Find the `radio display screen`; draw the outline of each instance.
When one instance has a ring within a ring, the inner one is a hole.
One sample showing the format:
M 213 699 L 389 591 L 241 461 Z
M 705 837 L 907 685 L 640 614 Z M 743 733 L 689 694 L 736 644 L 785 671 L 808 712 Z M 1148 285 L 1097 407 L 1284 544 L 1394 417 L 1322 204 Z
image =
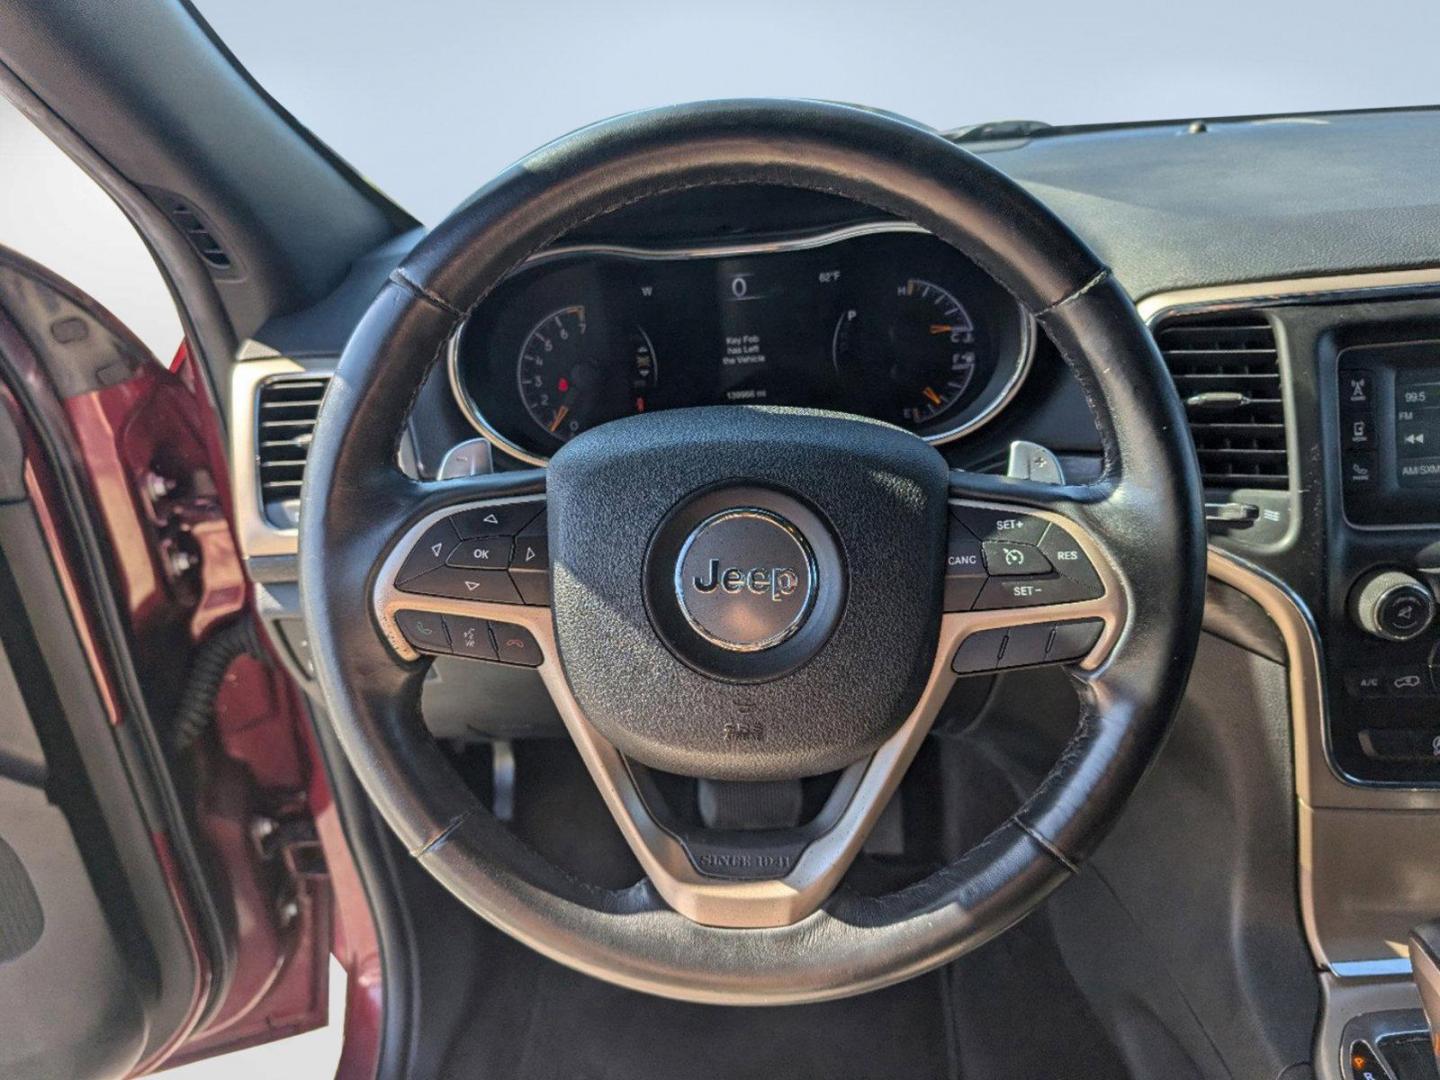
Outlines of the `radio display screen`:
M 1396 478 L 1400 487 L 1440 487 L 1440 367 L 1399 369 L 1395 377 L 1395 422 Z

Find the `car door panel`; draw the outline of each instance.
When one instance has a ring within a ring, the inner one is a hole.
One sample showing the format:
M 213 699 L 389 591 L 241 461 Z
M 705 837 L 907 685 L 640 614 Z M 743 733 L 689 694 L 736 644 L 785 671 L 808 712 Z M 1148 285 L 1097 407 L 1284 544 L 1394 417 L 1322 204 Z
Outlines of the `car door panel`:
M 27 698 L 53 686 L 54 704 L 36 714 L 40 752 L 0 749 L 0 782 L 25 787 L 0 812 L 0 832 L 23 865 L 51 850 L 32 894 L 16 885 L 15 911 L 39 912 L 40 934 L 18 960 L 0 964 L 1 1027 L 34 1031 L 40 1043 L 0 1039 L 0 1076 L 77 1076 L 137 1074 L 325 1024 L 332 925 L 328 870 L 313 828 L 314 770 L 298 696 L 258 633 L 239 651 L 226 651 L 224 637 L 249 621 L 249 589 L 230 530 L 226 466 L 214 410 L 183 349 L 173 371 L 159 364 L 97 304 L 34 264 L 0 248 L 0 392 L 10 453 L 0 483 L 0 556 L 14 592 L 4 617 L 6 639 L 30 643 L 18 685 Z M 29 956 L 44 957 L 50 983 L 24 978 Z M 75 1023 L 57 1023 L 51 1002 L 73 1002 Z M 84 876 L 72 884 L 52 875 L 79 866 Z M 86 995 L 62 981 L 85 971 Z

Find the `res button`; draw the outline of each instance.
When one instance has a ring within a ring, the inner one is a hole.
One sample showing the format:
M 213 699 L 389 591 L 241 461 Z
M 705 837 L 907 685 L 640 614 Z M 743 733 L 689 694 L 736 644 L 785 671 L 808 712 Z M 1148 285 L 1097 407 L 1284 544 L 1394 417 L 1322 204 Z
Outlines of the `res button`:
M 1065 529 L 1058 524 L 1050 523 L 1039 546 L 1041 551 L 1057 571 L 1094 591 L 1095 597 L 1101 594 L 1101 582 L 1095 568 L 1083 549 Z

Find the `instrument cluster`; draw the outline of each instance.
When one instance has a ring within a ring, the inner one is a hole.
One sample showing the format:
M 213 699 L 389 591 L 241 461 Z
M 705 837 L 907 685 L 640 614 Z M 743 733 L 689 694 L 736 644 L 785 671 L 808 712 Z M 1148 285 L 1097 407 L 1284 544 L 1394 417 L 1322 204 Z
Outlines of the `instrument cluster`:
M 945 243 L 910 225 L 879 223 L 769 242 L 655 249 L 594 245 L 551 248 L 528 261 L 489 296 L 451 340 L 450 381 L 460 409 L 499 449 L 538 465 L 575 434 L 610 419 L 658 409 L 721 404 L 805 406 L 857 414 L 894 423 L 937 443 L 957 438 L 993 417 L 1015 393 L 1029 368 L 1034 340 L 1033 320 L 988 274 Z

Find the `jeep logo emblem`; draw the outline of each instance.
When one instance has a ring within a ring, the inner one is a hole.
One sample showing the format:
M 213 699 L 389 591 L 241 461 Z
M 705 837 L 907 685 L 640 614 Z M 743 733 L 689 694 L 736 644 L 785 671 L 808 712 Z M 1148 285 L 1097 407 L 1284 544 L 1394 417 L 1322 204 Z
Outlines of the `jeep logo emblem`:
M 710 642 L 731 651 L 752 652 L 770 648 L 786 640 L 800 628 L 812 607 L 817 584 L 815 562 L 807 541 L 791 523 L 771 511 L 748 507 L 724 511 L 703 521 L 691 534 L 680 551 L 674 578 L 679 607 L 694 630 Z
M 773 602 L 779 602 L 793 594 L 799 585 L 799 575 L 791 567 L 753 568 L 744 571 L 738 567 L 729 567 L 722 570 L 720 560 L 712 558 L 709 562 L 708 572 L 704 581 L 697 577 L 693 582 L 694 588 L 703 593 L 709 593 L 718 588 L 732 594 L 746 590 L 757 595 L 768 594 Z

